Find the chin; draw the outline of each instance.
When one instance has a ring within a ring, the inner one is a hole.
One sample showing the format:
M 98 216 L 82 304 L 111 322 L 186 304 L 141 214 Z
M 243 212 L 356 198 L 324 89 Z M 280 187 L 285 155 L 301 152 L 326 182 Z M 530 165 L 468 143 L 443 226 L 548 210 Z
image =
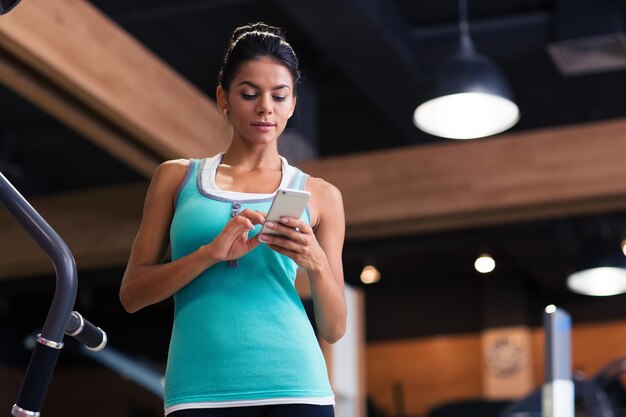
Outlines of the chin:
M 245 139 L 245 140 L 252 143 L 262 145 L 266 145 L 271 144 L 277 141 L 277 137 L 273 136 L 268 136 L 251 135 L 243 138 Z
M 259 144 L 269 144 L 277 141 L 278 137 L 274 132 L 261 133 L 255 132 L 245 136 L 245 139 L 251 142 Z

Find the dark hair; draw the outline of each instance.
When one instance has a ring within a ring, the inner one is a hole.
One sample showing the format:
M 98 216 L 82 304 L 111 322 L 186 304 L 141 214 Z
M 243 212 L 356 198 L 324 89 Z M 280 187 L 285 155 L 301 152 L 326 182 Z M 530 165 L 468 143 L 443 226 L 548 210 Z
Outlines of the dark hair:
M 271 58 L 283 65 L 290 71 L 294 82 L 294 92 L 300 77 L 297 57 L 280 29 L 263 23 L 255 23 L 239 27 L 234 30 L 228 44 L 221 69 L 218 75 L 218 84 L 228 91 L 231 83 L 240 65 L 247 61 L 265 57 Z

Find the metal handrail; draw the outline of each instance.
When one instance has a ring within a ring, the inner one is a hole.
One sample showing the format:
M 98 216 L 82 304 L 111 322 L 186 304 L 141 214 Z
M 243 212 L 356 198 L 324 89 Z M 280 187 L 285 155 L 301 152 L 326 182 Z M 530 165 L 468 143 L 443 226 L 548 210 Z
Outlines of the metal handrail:
M 38 416 L 63 344 L 63 338 L 66 332 L 96 350 L 101 349 L 106 343 L 106 334 L 101 330 L 82 318 L 79 313 L 71 314 L 76 298 L 78 285 L 76 264 L 73 256 L 67 245 L 57 233 L 13 186 L 0 171 L 0 200 L 51 259 L 56 273 L 56 289 L 42 331 L 36 338 L 37 342 L 30 361 L 15 404 L 11 413 L 17 417 L 34 417 Z

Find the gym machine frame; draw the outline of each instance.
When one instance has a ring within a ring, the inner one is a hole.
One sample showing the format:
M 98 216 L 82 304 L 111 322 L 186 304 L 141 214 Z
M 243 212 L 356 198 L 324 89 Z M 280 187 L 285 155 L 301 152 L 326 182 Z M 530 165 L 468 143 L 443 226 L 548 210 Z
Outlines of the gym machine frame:
M 106 333 L 85 319 L 77 312 L 72 310 L 76 299 L 78 283 L 75 259 L 64 241 L 0 172 L 0 200 L 36 242 L 48 255 L 52 260 L 56 274 L 56 286 L 54 296 L 41 333 L 37 335 L 35 347 L 33 352 L 15 404 L 12 409 L 12 415 L 16 417 L 40 417 L 41 407 L 55 368 L 63 343 L 64 334 L 72 336 L 91 350 L 96 351 L 103 349 L 107 342 Z

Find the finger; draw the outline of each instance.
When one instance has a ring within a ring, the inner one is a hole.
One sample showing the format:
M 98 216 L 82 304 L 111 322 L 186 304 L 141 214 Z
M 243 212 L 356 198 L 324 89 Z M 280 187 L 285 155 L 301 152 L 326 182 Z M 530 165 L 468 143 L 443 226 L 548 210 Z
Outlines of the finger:
M 259 235 L 259 240 L 271 246 L 275 246 L 295 252 L 299 252 L 302 246 L 297 242 L 290 238 L 279 235 L 271 235 L 263 233 Z
M 240 216 L 244 217 L 248 219 L 254 224 L 262 224 L 265 222 L 265 218 L 264 213 L 257 211 L 253 211 L 249 209 L 245 209 L 245 210 L 241 212 L 238 216 Z
M 254 228 L 254 224 L 253 221 L 245 216 L 237 216 L 233 219 L 235 220 L 235 224 L 243 230 L 250 230 Z
M 304 244 L 306 240 L 306 236 L 298 230 L 288 226 L 286 226 L 280 223 L 272 222 L 266 222 L 266 226 L 270 229 L 278 233 L 283 236 L 285 236 L 292 240 L 297 241 Z
M 294 260 L 299 255 L 295 252 L 290 250 L 283 247 L 276 245 L 272 244 L 267 246 L 273 250 Z
M 224 232 L 230 236 L 237 236 L 241 234 L 246 233 L 254 228 L 252 221 L 244 216 L 236 216 L 230 220 L 225 227 Z
M 248 238 L 245 244 L 247 250 L 250 251 L 252 250 L 262 243 L 261 241 L 256 238 L 256 236 L 252 238 Z
M 310 234 L 308 233 L 313 233 L 312 228 L 304 220 L 288 217 L 283 217 L 280 219 L 280 223 L 294 229 L 298 229 L 299 232 Z

